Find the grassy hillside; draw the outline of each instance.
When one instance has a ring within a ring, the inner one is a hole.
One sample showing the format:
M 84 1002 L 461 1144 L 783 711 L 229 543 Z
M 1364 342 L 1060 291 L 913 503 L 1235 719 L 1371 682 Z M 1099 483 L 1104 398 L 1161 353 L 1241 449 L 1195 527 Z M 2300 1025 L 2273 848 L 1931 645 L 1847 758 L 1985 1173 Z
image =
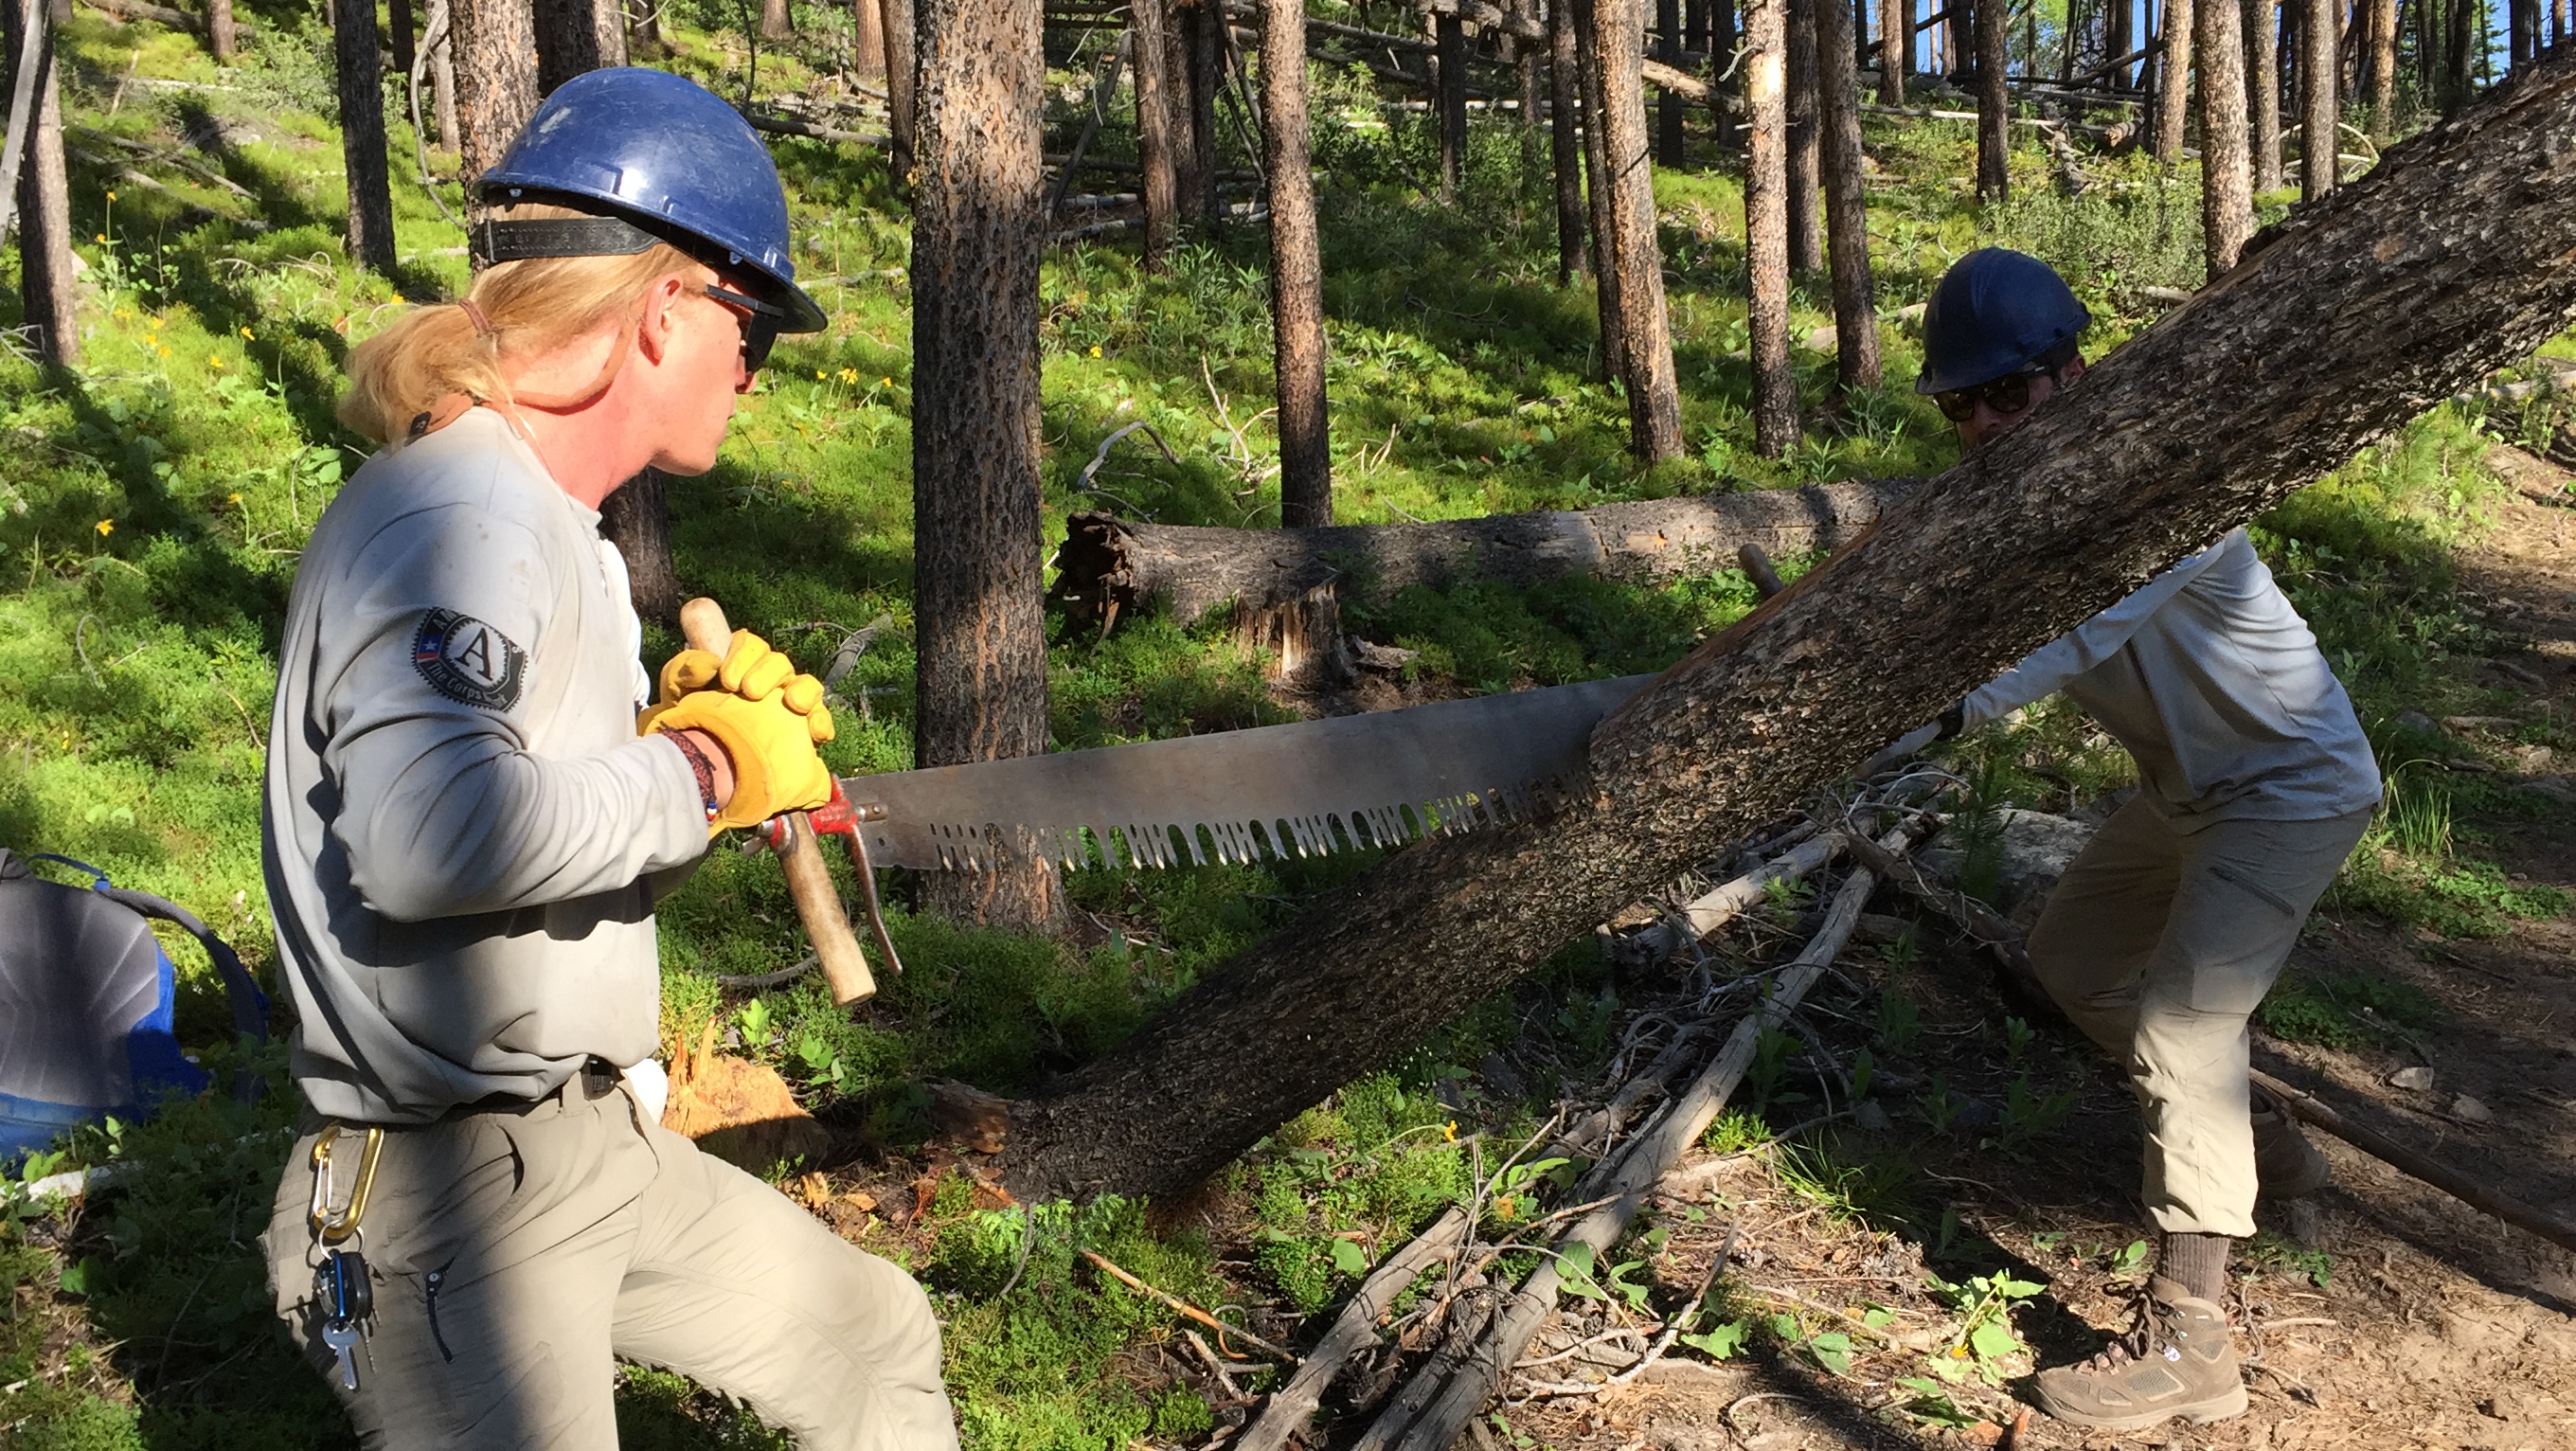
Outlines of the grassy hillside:
M 265 973 L 271 952 L 258 863 L 258 794 L 282 609 L 306 532 L 365 450 L 330 418 L 345 350 L 414 300 L 462 287 L 462 235 L 413 171 L 410 117 L 389 103 L 401 263 L 390 280 L 353 274 L 336 240 L 344 201 L 324 34 L 303 7 L 245 4 L 261 30 L 237 66 L 217 67 L 191 37 L 78 12 L 62 38 L 87 362 L 69 377 L 0 357 L 0 843 L 73 855 L 198 910 Z M 1688 458 L 1641 472 L 1624 457 L 1625 405 L 1600 380 L 1590 292 L 1553 287 L 1552 202 L 1507 123 L 1479 121 L 1463 200 L 1427 200 L 1432 145 L 1415 114 L 1382 109 L 1362 77 L 1317 74 L 1338 511 L 1345 521 L 1427 519 L 1943 468 L 1955 455 L 1946 424 L 1910 391 L 1919 344 L 1903 325 L 1884 329 L 1891 387 L 1825 411 L 1831 357 L 1800 352 L 1813 433 L 1789 459 L 1756 457 L 1748 419 L 1740 188 L 1719 164 L 1657 173 Z M 930 1177 L 922 1216 L 850 1231 L 926 1273 L 946 1316 L 952 1379 L 972 1448 L 1187 1442 L 1210 1425 L 1208 1405 L 1157 1367 L 1174 1322 L 1156 1306 L 1073 1274 L 1080 1243 L 1197 1302 L 1322 1306 L 1353 1276 L 1353 1245 L 1404 1233 L 1462 1184 L 1474 1135 L 1529 1131 L 1528 1106 L 1487 1098 L 1468 1124 L 1443 1088 L 1532 1021 L 1574 1060 L 1597 1058 L 1616 992 L 1580 953 L 1282 1131 L 1224 1184 L 1227 1231 L 1156 1229 L 1133 1204 L 1037 1210 L 994 1210 L 963 1177 Z M 1361 863 L 1081 876 L 1082 946 L 971 932 L 896 914 L 909 972 L 854 1021 L 810 985 L 747 995 L 714 979 L 778 969 L 803 951 L 774 866 L 719 851 L 663 914 L 664 1031 L 694 1036 L 711 1018 L 879 1152 L 894 1182 L 919 1171 L 920 1075 L 944 1074 L 1010 1093 L 1103 1050 L 1162 1001 Z M 274 1337 L 254 1242 L 296 1106 L 273 1050 L 274 1092 L 255 1110 L 210 1100 L 23 1165 L 23 1174 L 124 1156 L 145 1166 L 122 1188 L 71 1217 L 11 1200 L 0 1245 L 0 1444 L 37 1447 L 344 1445 L 346 1428 Z M 671 488 L 680 574 L 812 667 L 879 614 L 893 623 L 839 688 L 850 704 L 828 758 L 845 774 L 910 762 L 909 231 L 876 152 L 780 139 L 802 255 L 834 326 L 783 344 L 712 474 Z M 1172 523 L 1277 522 L 1263 237 L 1241 227 L 1185 247 L 1157 278 L 1115 244 L 1050 252 L 1043 324 L 1047 520 L 1095 507 Z M 2478 526 L 2486 444 L 2554 421 L 2444 408 L 2263 520 L 2259 537 L 2393 754 L 2441 751 L 2390 724 L 2401 710 L 2486 711 L 2497 702 L 2452 660 L 2483 628 L 2452 596 L 2448 550 Z M 1980 214 L 1965 193 L 1967 126 L 1871 124 L 1881 305 L 1919 303 L 1950 259 L 1988 240 L 2028 247 L 2060 265 L 2095 312 L 2097 355 L 2154 318 L 2140 286 L 2193 286 L 2199 271 L 2195 178 L 2102 158 L 2083 197 L 2054 193 L 2043 152 L 2015 155 L 2020 201 Z M 1371 638 L 1415 648 L 1440 689 L 1480 692 L 1659 667 L 1750 606 L 1750 587 L 1728 573 L 1665 587 L 1409 590 L 1358 614 Z M 1288 719 L 1254 659 L 1215 632 L 1149 619 L 1053 650 L 1053 734 L 1063 749 Z M 2472 843 L 2415 833 L 2355 869 L 2347 892 L 2439 931 L 2486 931 L 2555 902 L 2482 885 Z M 1994 799 L 2041 801 L 2118 782 L 2127 763 L 2070 710 L 2050 706 L 1961 746 Z M 636 1446 L 762 1444 L 759 1429 L 674 1378 L 630 1371 L 620 1403 Z M 738 94 L 747 60 L 738 39 L 671 10 L 672 66 Z M 182 1034 L 216 1064 L 230 1059 L 219 991 L 194 947 L 173 945 L 183 973 Z M 763 95 L 808 85 L 835 23 L 816 9 L 801 41 L 758 62 Z M 2466 776 L 2407 774 L 2422 811 L 2527 810 Z M 1148 420 L 1179 461 L 1129 440 L 1086 491 L 1080 472 L 1111 430 Z M 1059 70 L 1050 125 L 1069 134 L 1081 69 Z M 1830 322 L 1820 284 L 1800 292 L 1796 335 Z M 648 661 L 676 646 L 669 621 L 647 621 Z M 2576 746 L 2544 721 L 2529 741 Z

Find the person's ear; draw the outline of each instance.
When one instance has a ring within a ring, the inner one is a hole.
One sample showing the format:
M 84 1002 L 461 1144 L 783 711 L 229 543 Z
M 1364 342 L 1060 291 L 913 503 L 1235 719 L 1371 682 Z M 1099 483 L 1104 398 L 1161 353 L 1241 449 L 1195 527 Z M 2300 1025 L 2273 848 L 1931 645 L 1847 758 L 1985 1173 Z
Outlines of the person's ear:
M 2060 371 L 2064 381 L 2070 383 L 2080 378 L 2086 370 L 2086 364 L 2080 352 Z
M 667 358 L 676 324 L 671 308 L 687 289 L 686 280 L 674 274 L 658 279 L 647 292 L 641 322 L 638 329 L 638 345 L 647 363 L 659 365 Z

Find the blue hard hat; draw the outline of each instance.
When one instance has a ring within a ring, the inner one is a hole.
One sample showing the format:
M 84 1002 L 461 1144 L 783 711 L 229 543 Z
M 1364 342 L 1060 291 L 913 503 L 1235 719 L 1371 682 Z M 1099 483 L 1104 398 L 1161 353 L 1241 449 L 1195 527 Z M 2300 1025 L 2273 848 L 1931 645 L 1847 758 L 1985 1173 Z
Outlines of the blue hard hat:
M 2083 333 L 2091 317 L 2057 273 L 2038 258 L 2004 248 L 1982 248 L 1962 257 L 1945 272 L 1926 308 L 1922 329 L 1926 353 L 1915 391 L 1926 394 L 1958 390 L 1989 382 L 2036 362 L 2051 349 Z
M 488 261 L 533 256 L 632 254 L 655 240 L 669 241 L 714 266 L 748 270 L 771 285 L 770 301 L 786 313 L 781 332 L 813 332 L 827 325 L 823 309 L 794 283 L 787 206 L 777 169 L 765 145 L 733 107 L 687 78 L 648 68 L 611 68 L 582 73 L 549 94 L 498 164 L 479 179 L 484 201 L 551 200 L 628 222 L 630 227 L 528 222 L 487 224 L 474 232 L 478 255 Z

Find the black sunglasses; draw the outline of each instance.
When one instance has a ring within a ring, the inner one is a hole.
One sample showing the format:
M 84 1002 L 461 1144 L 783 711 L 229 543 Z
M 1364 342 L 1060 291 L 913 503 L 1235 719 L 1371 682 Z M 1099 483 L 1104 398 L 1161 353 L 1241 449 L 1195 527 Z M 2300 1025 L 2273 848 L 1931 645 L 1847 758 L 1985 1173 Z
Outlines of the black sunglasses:
M 1965 422 L 1972 418 L 1981 402 L 1988 404 L 1999 414 L 2010 415 L 2030 407 L 2030 384 L 2034 378 L 2054 375 L 2057 369 L 2042 363 L 1969 388 L 1936 392 L 1933 397 L 1942 414 L 1952 422 Z
M 716 285 L 708 285 L 703 288 L 706 295 L 738 311 L 737 322 L 742 341 L 742 355 L 749 371 L 756 373 L 763 368 L 788 315 L 784 308 Z

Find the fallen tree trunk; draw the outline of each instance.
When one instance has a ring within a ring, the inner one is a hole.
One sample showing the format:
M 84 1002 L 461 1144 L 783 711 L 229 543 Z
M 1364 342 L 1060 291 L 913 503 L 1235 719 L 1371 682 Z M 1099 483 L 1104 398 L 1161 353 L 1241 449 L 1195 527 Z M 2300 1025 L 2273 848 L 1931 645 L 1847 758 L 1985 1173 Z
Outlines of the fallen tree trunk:
M 1240 611 L 1278 610 L 1350 579 L 1377 593 L 1480 576 L 1523 586 L 1590 574 L 1642 583 L 1734 567 L 1741 546 L 1752 542 L 1774 557 L 1840 547 L 1922 481 L 1892 479 L 1610 504 L 1583 511 L 1548 511 L 1426 523 L 1263 530 L 1139 523 L 1091 512 L 1071 517 L 1053 592 L 1079 626 L 1098 623 L 1112 606 L 1128 614 L 1159 597 L 1185 625 L 1230 602 Z
M 1741 837 L 2018 659 L 2461 387 L 2534 350 L 2576 314 L 2576 55 L 2532 66 L 2453 118 L 2391 149 L 2382 167 L 2257 237 L 2239 266 L 2112 355 L 2014 431 L 1924 487 L 1863 538 L 1687 658 L 1601 724 L 1571 802 L 1550 817 L 1416 844 L 1312 902 L 1296 920 L 1203 981 L 1113 1052 L 1016 1107 L 1002 1167 L 1014 1193 L 1177 1192 L 1201 1180 L 1287 1117 L 1399 1054 L 1620 907 L 1650 894 L 1719 842 Z

